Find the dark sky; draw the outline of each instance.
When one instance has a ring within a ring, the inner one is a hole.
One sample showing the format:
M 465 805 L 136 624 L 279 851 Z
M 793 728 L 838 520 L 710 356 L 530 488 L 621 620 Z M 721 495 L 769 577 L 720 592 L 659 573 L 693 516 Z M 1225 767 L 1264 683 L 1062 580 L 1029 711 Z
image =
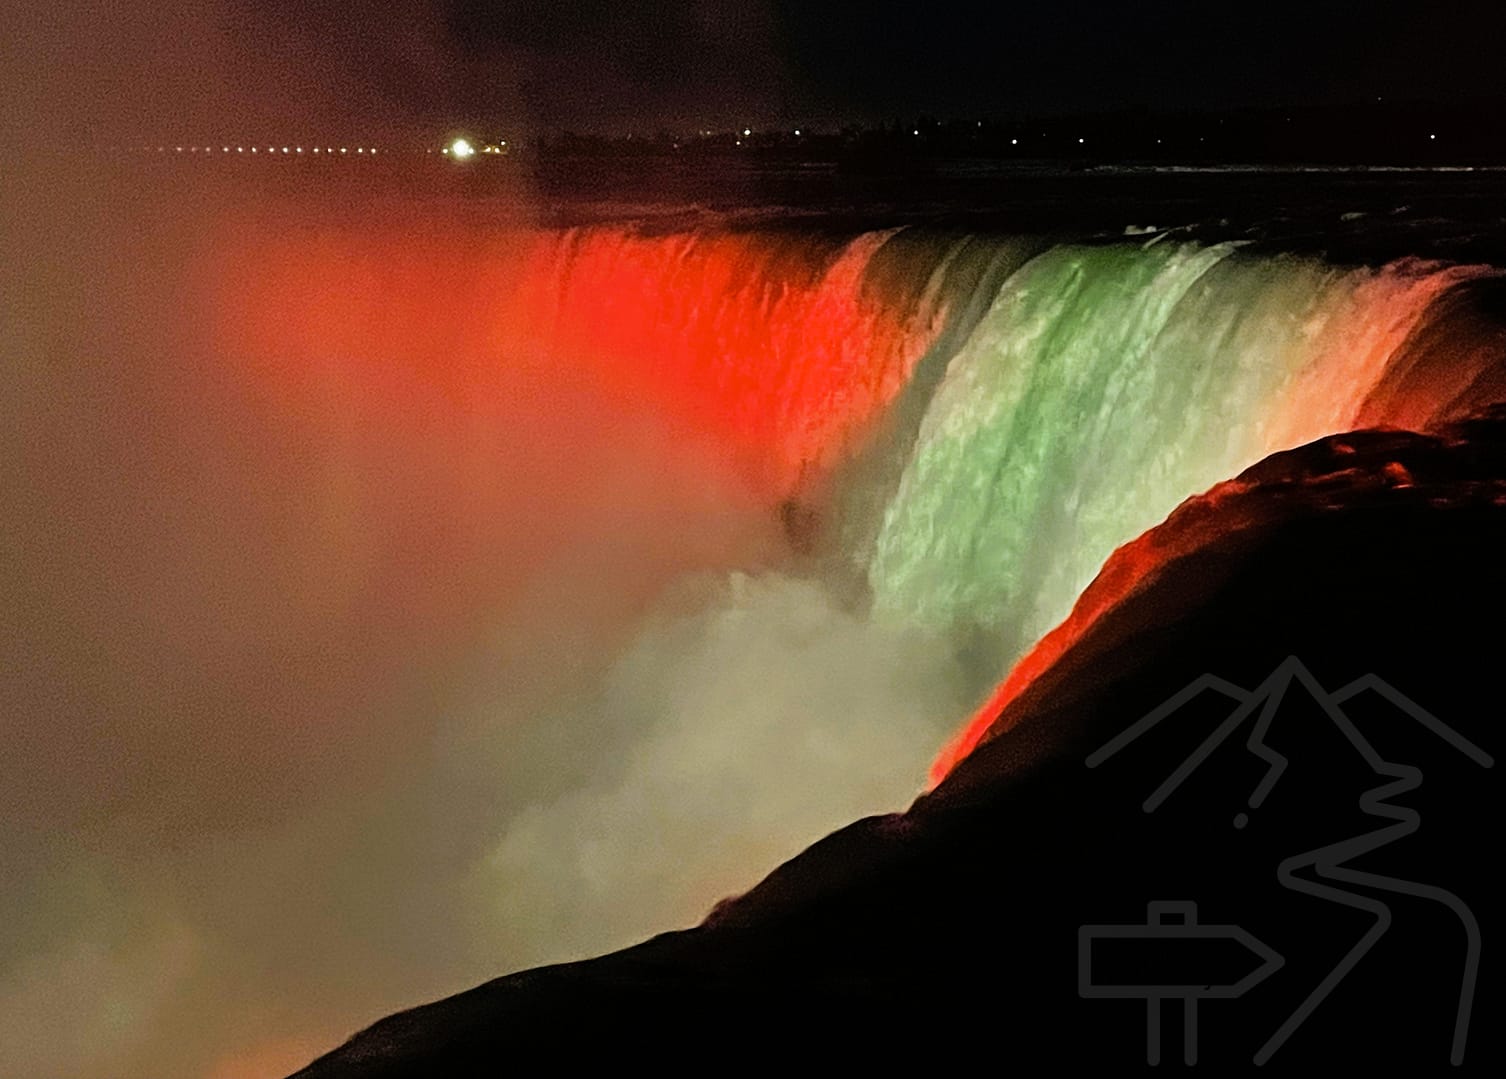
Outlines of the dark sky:
M 992 0 L 534 0 L 447 0 L 444 11 L 446 34 L 470 57 L 504 56 L 527 68 L 523 95 L 541 118 L 583 124 L 662 118 L 688 122 L 827 121 L 842 118 L 1096 109 L 1135 105 L 1189 107 L 1397 97 L 1462 98 L 1506 92 L 1498 51 L 1506 35 L 1506 5 L 1496 0 L 1452 0 L 1423 4 L 1274 0 L 1245 3 L 1204 0 Z
M 4 12 L 7 59 L 18 92 L 43 109 L 64 98 L 71 119 L 138 130 L 285 127 L 431 130 L 444 125 L 613 131 L 899 119 L 1112 109 L 1130 106 L 1185 108 L 1421 97 L 1447 101 L 1506 94 L 1498 48 L 1506 38 L 1506 4 L 1498 0 L 1363 3 L 1332 0 L 1030 0 L 253 0 L 36 0 Z

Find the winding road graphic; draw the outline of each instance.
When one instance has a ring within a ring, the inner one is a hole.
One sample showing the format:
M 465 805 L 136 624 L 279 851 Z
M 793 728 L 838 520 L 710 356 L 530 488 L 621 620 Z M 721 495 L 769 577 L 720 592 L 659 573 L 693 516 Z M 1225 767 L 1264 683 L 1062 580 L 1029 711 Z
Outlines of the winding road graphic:
M 1272 723 L 1293 683 L 1305 689 L 1366 764 L 1383 781 L 1360 795 L 1360 811 L 1385 823 L 1375 829 L 1283 858 L 1275 873 L 1280 884 L 1291 891 L 1367 913 L 1372 920 L 1365 932 L 1258 1049 L 1253 1062 L 1265 1065 L 1392 927 L 1392 908 L 1375 893 L 1405 896 L 1440 904 L 1458 920 L 1465 934 L 1457 1003 L 1449 1057 L 1454 1066 L 1463 1063 L 1480 964 L 1481 937 L 1478 919 L 1464 899 L 1441 887 L 1355 869 L 1349 863 L 1417 832 L 1421 813 L 1391 800 L 1421 787 L 1424 776 L 1418 767 L 1385 760 L 1344 711 L 1343 705 L 1366 691 L 1375 693 L 1474 764 L 1487 769 L 1495 763 L 1490 755 L 1375 675 L 1370 673 L 1330 693 L 1322 687 L 1297 657 L 1289 657 L 1255 689 L 1249 691 L 1206 673 L 1086 758 L 1088 768 L 1099 767 L 1202 693 L 1213 691 L 1237 702 L 1235 708 L 1141 805 L 1146 813 L 1153 813 L 1221 746 L 1252 719 L 1244 747 L 1267 766 L 1246 803 L 1254 811 L 1266 801 L 1286 771 L 1289 759 L 1268 743 Z M 1095 992 L 1080 979 L 1081 996 L 1151 994 Z M 1236 829 L 1246 827 L 1250 816 L 1242 811 L 1232 820 Z M 1189 1064 L 1195 1057 L 1195 1032 L 1189 1028 Z M 1083 930 L 1101 931 L 1111 927 L 1085 926 Z M 1079 966 L 1087 961 L 1080 944 Z

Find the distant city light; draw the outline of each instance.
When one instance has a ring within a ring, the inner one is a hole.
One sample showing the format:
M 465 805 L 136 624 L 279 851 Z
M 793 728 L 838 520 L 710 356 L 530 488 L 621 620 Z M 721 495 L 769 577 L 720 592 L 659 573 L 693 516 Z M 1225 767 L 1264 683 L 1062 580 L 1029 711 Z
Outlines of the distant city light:
M 481 154 L 505 154 L 510 144 L 506 139 L 484 142 L 473 142 L 466 138 L 456 138 L 449 145 L 441 146 L 441 153 L 457 160 L 465 160 Z M 308 146 L 249 146 L 252 155 L 264 150 L 270 154 L 303 154 L 306 149 L 315 154 L 336 154 L 336 147 Z M 155 146 L 158 154 L 169 150 L 181 154 L 186 150 L 193 154 L 213 155 L 217 150 L 213 145 Z M 733 133 L 737 147 L 752 146 L 753 128 L 747 126 Z M 358 154 L 376 156 L 378 147 L 357 146 L 354 151 Z M 803 126 L 784 129 L 796 138 L 802 138 L 807 134 Z M 1068 141 L 1085 148 L 1087 140 L 1085 136 L 1069 136 Z M 911 137 L 925 137 L 925 131 L 919 125 L 911 128 Z M 778 137 L 777 128 L 766 130 L 763 135 L 764 140 Z M 1153 144 L 1159 147 L 1165 146 L 1166 138 L 1152 135 Z M 1008 138 L 1008 146 L 1018 148 L 1021 144 L 1021 137 Z M 1438 132 L 1424 132 L 1428 142 L 1438 142 Z M 228 155 L 233 151 L 229 144 L 218 147 L 218 152 Z M 1043 133 L 1042 137 L 1050 144 L 1061 137 Z M 716 136 L 715 130 L 704 129 L 699 133 L 704 137 Z M 244 155 L 248 147 L 237 144 L 233 152 Z M 150 152 L 152 145 L 133 146 L 128 148 Z M 1196 136 L 1196 143 L 1207 144 L 1207 137 Z M 675 140 L 672 145 L 676 149 L 682 148 L 683 140 Z M 980 127 L 988 126 L 988 121 L 978 120 L 974 123 Z M 350 152 L 349 147 L 340 147 L 338 153 L 343 154 Z M 995 130 L 1004 125 L 994 122 Z M 433 149 L 425 149 L 426 153 L 433 154 Z M 1290 123 L 1292 117 L 1284 117 Z

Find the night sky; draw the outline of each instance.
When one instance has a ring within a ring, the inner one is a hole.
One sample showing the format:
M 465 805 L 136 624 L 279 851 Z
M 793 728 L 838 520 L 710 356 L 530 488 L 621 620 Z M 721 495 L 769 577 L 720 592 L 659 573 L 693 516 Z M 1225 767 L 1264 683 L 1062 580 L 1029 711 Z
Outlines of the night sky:
M 843 123 L 1075 113 L 1133 108 L 1190 109 L 1424 98 L 1445 103 L 1506 96 L 1497 52 L 1506 35 L 1506 6 L 1493 0 L 1444 0 L 1432 4 L 1278 0 L 1238 6 L 1191 0 L 1058 0 L 1052 3 L 871 0 L 455 0 L 229 0 L 105 5 L 82 0 L 8 6 L 2 14 L 7 76 L 12 122 L 58 117 L 73 127 L 151 138 L 286 135 L 289 129 L 351 132 L 351 137 L 417 136 L 460 125 L 526 134 L 570 130 L 606 134 L 775 125 L 833 126 Z
M 1062 0 L 1050 3 L 882 0 L 447 0 L 440 12 L 444 38 L 465 60 L 474 102 L 486 99 L 488 83 L 503 71 L 534 121 L 545 126 L 603 127 L 661 124 L 673 128 L 782 122 L 827 123 L 932 114 L 940 116 L 1112 109 L 1128 106 L 1191 108 L 1421 97 L 1456 101 L 1504 93 L 1497 44 L 1506 37 L 1506 6 L 1489 0 L 1448 0 L 1435 4 L 1276 0 L 1246 5 L 1208 3 L 1204 0 Z

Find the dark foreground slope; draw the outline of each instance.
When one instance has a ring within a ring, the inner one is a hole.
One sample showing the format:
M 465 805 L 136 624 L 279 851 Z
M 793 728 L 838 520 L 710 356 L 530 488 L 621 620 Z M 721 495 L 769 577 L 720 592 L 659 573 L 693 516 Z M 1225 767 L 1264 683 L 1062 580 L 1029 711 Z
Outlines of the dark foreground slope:
M 309 1079 L 491 1075 L 544 1055 L 559 1067 L 599 1060 L 720 1067 L 760 1058 L 796 1063 L 987 1062 L 988 1071 L 1145 1067 L 1148 1054 L 1178 1068 L 1191 1049 L 1212 1070 L 1313 1067 L 1496 1071 L 1504 1056 L 1499 1020 L 1506 963 L 1497 868 L 1500 728 L 1506 583 L 1506 411 L 1432 434 L 1361 431 L 1274 456 L 1180 509 L 1163 525 L 1117 553 L 1067 624 L 1005 696 L 971 754 L 905 814 L 862 820 L 816 844 L 744 896 L 721 905 L 704 926 L 588 962 L 524 972 L 383 1020 L 298 1074 Z

